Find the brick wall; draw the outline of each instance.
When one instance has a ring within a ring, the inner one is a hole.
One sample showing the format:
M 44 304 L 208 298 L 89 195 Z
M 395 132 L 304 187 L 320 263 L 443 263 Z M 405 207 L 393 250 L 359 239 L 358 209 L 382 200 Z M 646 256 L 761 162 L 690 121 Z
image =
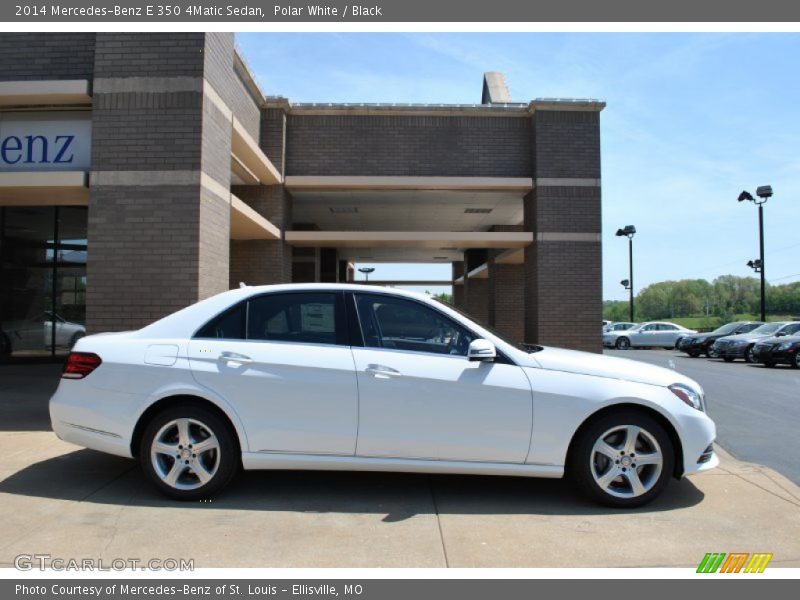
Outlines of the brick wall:
M 471 176 L 530 177 L 530 129 L 528 119 L 512 117 L 433 116 L 365 116 L 293 115 L 288 115 L 286 175 L 302 175 Z
M 261 133 L 260 135 L 261 147 L 263 151 L 273 164 L 281 173 L 285 173 L 285 163 L 286 131 L 287 121 L 285 112 L 280 109 L 263 109 L 261 119 Z
M 518 343 L 525 341 L 525 295 L 524 290 L 525 274 L 524 265 L 504 264 L 498 264 L 491 262 L 489 266 L 489 324 L 495 329 L 509 342 Z
M 565 111 L 550 111 L 540 110 L 535 112 L 533 119 L 534 147 L 534 167 L 537 178 L 600 178 L 600 147 L 599 112 Z
M 98 33 L 94 59 L 94 74 L 96 78 L 151 77 L 203 77 L 206 33 L 120 33 Z
M 205 77 L 232 111 L 248 133 L 258 142 L 260 131 L 260 104 L 262 99 L 253 97 L 234 67 L 234 34 L 225 32 L 206 33 L 205 51 L 206 55 Z
M 202 150 L 201 142 L 203 122 L 201 116 L 203 101 L 201 92 L 143 93 L 95 93 L 92 120 L 92 147 L 99 149 L 92 156 L 92 167 L 94 171 L 165 170 L 199 170 Z
M 94 59 L 95 33 L 75 33 L 49 32 L 47 33 L 3 33 L 0 37 L 0 81 L 11 81 L 50 79 L 61 80 L 68 79 L 92 79 Z
M 193 186 L 99 186 L 91 189 L 88 220 L 87 307 L 87 328 L 90 332 L 115 331 L 138 328 L 185 306 L 199 297 L 199 233 L 198 188 Z

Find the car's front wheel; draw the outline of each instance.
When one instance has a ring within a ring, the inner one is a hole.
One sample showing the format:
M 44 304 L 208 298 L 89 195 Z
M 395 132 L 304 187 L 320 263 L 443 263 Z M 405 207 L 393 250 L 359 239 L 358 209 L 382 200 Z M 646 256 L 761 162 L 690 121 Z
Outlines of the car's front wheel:
M 596 420 L 583 430 L 572 451 L 569 462 L 569 474 L 582 492 L 595 501 L 611 507 L 630 508 L 641 506 L 653 500 L 664 490 L 674 470 L 674 450 L 669 435 L 658 422 L 646 414 L 632 410 L 625 410 L 606 415 Z
M 234 433 L 226 422 L 215 413 L 200 406 L 188 404 L 169 408 L 157 414 L 146 427 L 142 439 L 139 452 L 140 465 L 147 476 L 162 493 L 179 500 L 197 500 L 210 497 L 222 489 L 240 469 L 240 454 Z
M 698 358 L 700 355 L 700 351 L 695 349 L 692 349 L 687 351 L 688 356 L 692 357 L 693 358 Z
M 800 351 L 796 352 L 796 353 L 793 361 L 790 361 L 790 365 L 794 368 L 796 369 L 800 369 Z
M 630 345 L 630 340 L 626 337 L 621 337 L 616 340 L 615 347 L 620 350 L 626 350 L 630 349 L 631 343 Z
M 751 363 L 755 363 L 756 361 L 755 355 L 754 352 L 754 346 L 752 345 L 746 349 L 744 356 L 746 362 Z

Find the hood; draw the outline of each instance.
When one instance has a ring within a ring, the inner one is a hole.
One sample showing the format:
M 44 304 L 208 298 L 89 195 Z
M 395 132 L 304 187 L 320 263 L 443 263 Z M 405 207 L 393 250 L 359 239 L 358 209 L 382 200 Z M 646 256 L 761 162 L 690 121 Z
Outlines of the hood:
M 773 337 L 772 334 L 754 334 L 751 332 L 747 333 L 723 336 L 717 338 L 722 340 L 735 342 L 738 341 L 751 342 Z
M 800 335 L 795 335 L 788 336 L 772 336 L 759 340 L 759 343 L 774 344 L 779 344 L 785 342 L 791 342 L 795 343 L 800 342 Z
M 687 384 L 696 389 L 702 389 L 695 381 L 671 369 L 629 359 L 607 356 L 599 354 L 546 347 L 542 350 L 531 355 L 541 368 L 552 370 L 616 379 L 659 386 L 667 386 L 678 382 Z

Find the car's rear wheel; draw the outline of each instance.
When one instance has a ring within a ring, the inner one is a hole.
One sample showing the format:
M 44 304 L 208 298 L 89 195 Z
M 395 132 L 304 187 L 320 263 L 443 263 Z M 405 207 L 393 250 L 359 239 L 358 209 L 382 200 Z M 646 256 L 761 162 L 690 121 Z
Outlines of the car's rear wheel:
M 582 431 L 571 453 L 569 463 L 569 473 L 580 490 L 592 500 L 611 507 L 630 508 L 641 506 L 653 500 L 664 490 L 674 470 L 674 450 L 669 435 L 657 421 L 643 413 L 631 410 L 622 410 L 597 419 Z
M 81 338 L 85 336 L 86 335 L 82 332 L 75 332 L 77 333 L 73 334 L 70 340 L 69 344 L 69 348 L 72 349 Z
M 744 357 L 747 363 L 755 363 L 756 361 L 755 355 L 754 352 L 754 347 L 755 346 L 751 345 L 745 351 Z
M 711 347 L 710 346 L 706 352 L 706 356 L 709 358 L 718 358 L 719 356 L 718 352 Z
M 139 451 L 139 461 L 144 472 L 162 493 L 179 500 L 196 500 L 210 497 L 222 489 L 238 471 L 240 464 L 240 452 L 230 425 L 213 412 L 200 406 L 188 404 L 169 408 L 157 414 L 145 428 Z
M 793 361 L 790 361 L 790 365 L 794 368 L 796 369 L 800 369 L 800 351 L 796 352 L 796 353 Z
M 620 350 L 627 350 L 631 347 L 630 340 L 626 337 L 621 337 L 616 340 L 615 347 Z

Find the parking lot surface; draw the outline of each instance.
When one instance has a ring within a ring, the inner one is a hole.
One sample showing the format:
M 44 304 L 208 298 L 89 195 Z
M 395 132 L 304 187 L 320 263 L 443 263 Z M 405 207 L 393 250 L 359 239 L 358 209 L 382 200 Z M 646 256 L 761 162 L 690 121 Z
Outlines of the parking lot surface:
M 58 366 L 0 367 L 0 510 L 4 530 L 0 542 L 0 566 L 10 566 L 18 554 L 45 553 L 57 558 L 192 558 L 196 567 L 571 567 L 697 566 L 706 552 L 757 551 L 774 553 L 771 567 L 800 566 L 800 487 L 768 468 L 739 461 L 723 453 L 721 469 L 671 483 L 665 494 L 651 505 L 631 511 L 608 510 L 582 500 L 565 481 L 496 477 L 437 476 L 369 473 L 247 472 L 213 502 L 183 504 L 160 497 L 143 478 L 134 462 L 82 449 L 61 442 L 50 432 L 45 403 L 57 381 Z
M 800 384 L 800 370 L 785 366 L 767 368 L 762 365 L 744 363 L 741 359 L 729 364 L 720 359 L 690 358 L 686 354 L 670 350 L 606 350 L 604 354 L 642 361 L 676 370 L 698 381 L 706 392 L 709 414 L 715 420 L 718 429 L 717 442 L 736 458 L 769 466 L 789 478 L 796 484 L 800 484 Z

